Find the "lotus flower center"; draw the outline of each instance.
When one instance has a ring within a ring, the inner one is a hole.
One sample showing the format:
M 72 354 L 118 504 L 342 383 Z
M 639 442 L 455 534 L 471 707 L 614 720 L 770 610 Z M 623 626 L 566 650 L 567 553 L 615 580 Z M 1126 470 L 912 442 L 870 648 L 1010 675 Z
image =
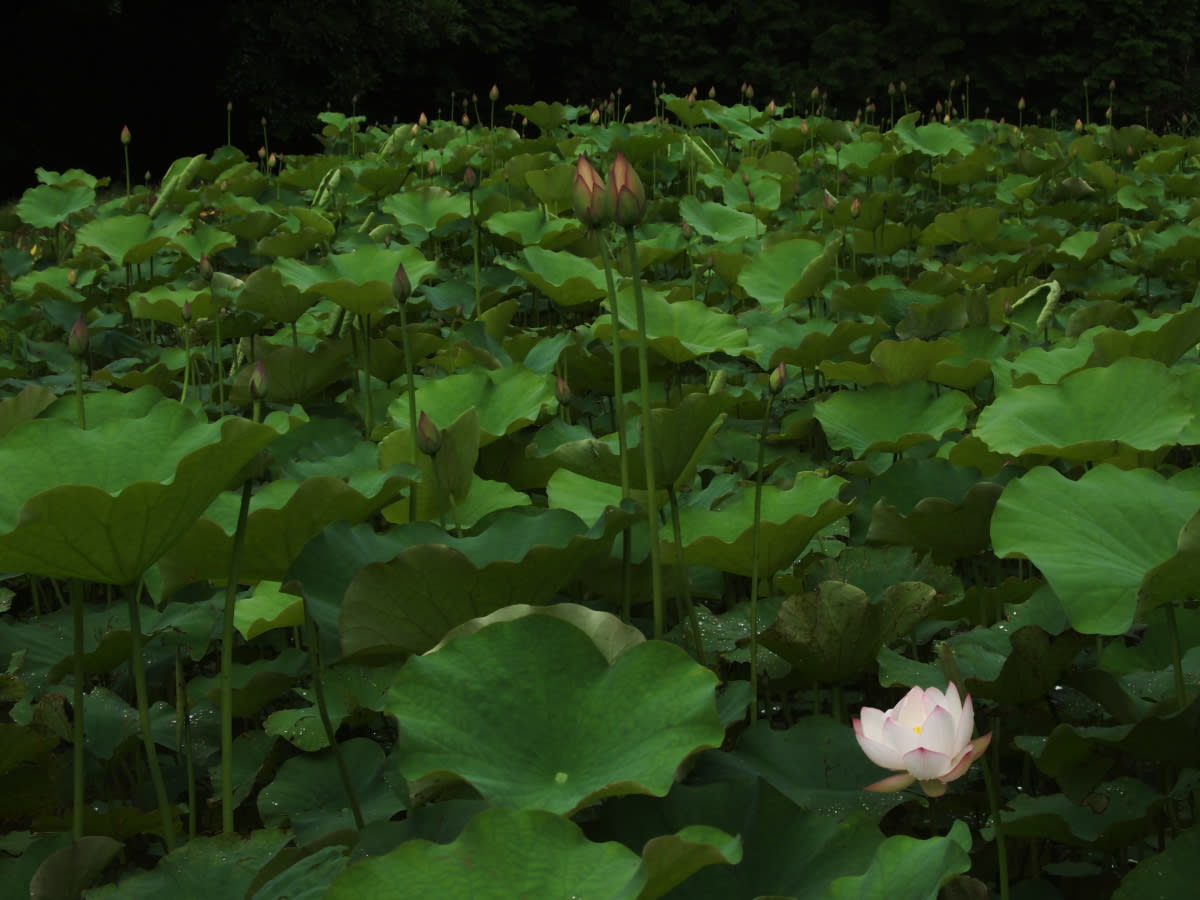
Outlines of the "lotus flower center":
M 918 735 L 921 734 L 923 726 L 914 726 L 913 729 L 914 733 Z

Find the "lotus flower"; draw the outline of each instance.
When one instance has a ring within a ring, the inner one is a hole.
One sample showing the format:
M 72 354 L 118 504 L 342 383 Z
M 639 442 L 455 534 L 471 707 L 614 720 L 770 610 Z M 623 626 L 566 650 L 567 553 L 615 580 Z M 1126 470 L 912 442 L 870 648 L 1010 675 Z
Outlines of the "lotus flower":
M 618 152 L 610 169 L 608 180 L 608 193 L 610 210 L 614 222 L 623 227 L 631 227 L 639 223 L 644 216 L 647 202 L 644 186 L 633 167 L 622 152 Z
M 863 707 L 860 718 L 852 721 L 856 737 L 865 754 L 877 765 L 901 772 L 870 785 L 866 789 L 881 792 L 898 792 L 918 780 L 927 796 L 938 797 L 945 793 L 947 784 L 963 775 L 974 760 L 982 756 L 990 741 L 991 734 L 972 740 L 974 717 L 971 696 L 961 703 L 956 686 L 951 684 L 945 693 L 936 688 L 923 689 L 915 687 L 893 708 L 886 711 Z
M 575 211 L 581 222 L 589 229 L 599 227 L 606 223 L 609 217 L 609 202 L 604 182 L 585 156 L 582 154 L 578 157 L 573 185 L 573 199 Z

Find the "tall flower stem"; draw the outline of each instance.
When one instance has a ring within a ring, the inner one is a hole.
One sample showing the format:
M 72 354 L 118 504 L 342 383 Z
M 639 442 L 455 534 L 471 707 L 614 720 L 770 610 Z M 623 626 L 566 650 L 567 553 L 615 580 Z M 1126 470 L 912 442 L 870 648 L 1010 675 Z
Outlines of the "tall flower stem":
M 984 759 L 981 766 L 988 798 L 996 845 L 1001 900 L 1009 900 L 1010 895 L 1006 840 L 1001 819 L 996 780 L 990 760 Z M 998 761 L 999 747 L 999 740 L 993 739 L 993 752 Z M 993 734 L 998 736 L 998 727 L 994 725 Z
M 73 766 L 73 792 L 72 837 L 78 842 L 84 835 L 85 780 L 84 687 L 84 603 L 82 582 L 78 579 L 71 579 L 71 602 L 74 640 L 73 647 Z
M 412 462 L 416 464 L 418 457 L 417 433 L 418 417 L 416 405 L 414 368 L 406 305 L 403 300 L 399 305 L 401 320 L 402 342 L 406 382 L 406 393 L 409 412 L 409 425 L 410 454 Z M 417 486 L 414 482 L 409 488 L 408 499 L 408 518 L 410 522 L 416 521 L 417 499 Z
M 374 414 L 371 396 L 371 337 L 369 319 L 369 315 L 359 315 L 359 323 L 363 342 L 362 365 L 364 411 L 364 421 L 367 438 L 369 441 L 374 430 Z
M 758 444 L 755 480 L 752 543 L 752 571 L 750 605 L 750 670 L 751 692 L 751 722 L 757 722 L 759 710 L 759 668 L 758 637 L 759 629 L 758 600 L 761 559 L 761 515 L 763 478 L 765 462 L 765 448 L 774 396 L 774 392 L 769 389 L 766 408 L 763 415 Z
M 1180 711 L 1187 704 L 1187 698 L 1182 661 L 1182 643 L 1177 621 L 1174 603 L 1168 603 L 1163 606 L 1168 632 L 1171 652 L 1174 677 L 1174 686 L 1177 705 Z
M 220 680 L 220 711 L 222 830 L 225 834 L 234 834 L 233 747 L 233 653 L 236 602 L 238 586 L 238 574 L 246 529 L 252 489 L 251 481 L 247 478 L 242 487 L 242 498 L 231 553 L 230 570 L 226 587 L 222 634 Z
M 130 651 L 130 662 L 134 680 L 136 703 L 143 744 L 160 814 L 161 827 L 167 851 L 171 852 L 175 846 L 175 824 L 158 760 L 156 745 L 152 732 L 149 711 L 148 691 L 142 654 L 143 647 L 140 614 L 142 584 L 139 580 L 137 589 L 128 595 L 131 646 Z
M 187 783 L 188 807 L 188 839 L 195 839 L 197 832 L 197 794 L 191 736 L 189 704 L 183 670 L 181 648 L 177 647 L 175 662 L 176 704 L 176 736 L 177 752 L 184 757 Z
M 653 613 L 653 637 L 660 640 L 664 633 L 664 610 L 658 534 L 657 491 L 654 467 L 655 459 L 651 412 L 647 330 L 644 301 L 633 225 L 625 226 L 631 272 L 633 280 L 637 330 L 639 335 L 638 356 L 642 436 L 641 441 L 647 496 L 646 504 Z

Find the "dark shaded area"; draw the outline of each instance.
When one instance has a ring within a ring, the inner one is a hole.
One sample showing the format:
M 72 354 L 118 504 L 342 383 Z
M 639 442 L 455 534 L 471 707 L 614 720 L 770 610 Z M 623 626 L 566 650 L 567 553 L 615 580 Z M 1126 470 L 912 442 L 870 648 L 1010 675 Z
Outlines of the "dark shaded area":
M 770 0 L 711 3 L 621 0 L 608 4 L 483 0 L 342 0 L 330 3 L 214 0 L 199 6 L 170 6 L 148 0 L 49 0 L 6 10 L 10 110 L 0 151 L 0 197 L 13 197 L 35 182 L 35 166 L 59 170 L 74 166 L 117 178 L 123 169 L 120 129 L 129 124 L 134 178 L 149 170 L 155 179 L 179 156 L 208 152 L 226 140 L 226 102 L 233 102 L 232 140 L 249 153 L 262 146 L 264 116 L 272 149 L 314 151 L 315 114 L 325 108 L 364 114 L 371 121 L 413 120 L 421 111 L 437 116 L 477 115 L 469 96 L 478 93 L 480 115 L 488 116 L 487 91 L 494 82 L 501 90 L 500 104 L 559 100 L 592 104 L 619 88 L 634 117 L 652 115 L 652 79 L 674 94 L 716 86 L 718 99 L 735 103 L 741 82 L 754 84 L 756 101 L 807 106 L 814 85 L 828 93 L 829 111 L 850 118 L 872 97 L 884 119 L 890 112 L 887 83 L 905 81 L 910 104 L 930 111 L 939 99 L 966 113 L 965 74 L 970 76 L 970 115 L 1016 118 L 1018 98 L 1027 98 L 1026 122 L 1058 110 L 1060 123 L 1088 116 L 1102 122 L 1112 93 L 1115 122 L 1164 126 L 1196 112 L 1200 91 L 1195 55 L 1200 36 L 1200 0 L 1032 0 L 843 0 L 840 4 Z

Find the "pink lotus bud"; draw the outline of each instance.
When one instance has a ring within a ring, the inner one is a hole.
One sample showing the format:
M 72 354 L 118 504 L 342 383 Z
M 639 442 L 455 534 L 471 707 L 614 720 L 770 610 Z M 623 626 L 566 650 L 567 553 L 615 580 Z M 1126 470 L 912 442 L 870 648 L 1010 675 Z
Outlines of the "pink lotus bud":
M 68 334 L 67 347 L 69 354 L 78 358 L 86 354 L 89 342 L 89 332 L 85 316 L 81 313 Z
M 611 214 L 614 222 L 624 227 L 631 227 L 639 223 L 644 217 L 647 201 L 644 187 L 638 175 L 623 153 L 618 151 L 609 172 L 608 183 L 608 191 Z
M 836 209 L 837 203 L 837 199 L 827 190 L 825 190 L 823 196 L 824 205 L 827 211 L 831 213 Z
M 853 198 L 850 208 L 850 213 L 852 218 L 856 218 L 859 216 L 861 209 L 861 199 L 857 196 Z
M 558 403 L 563 406 L 568 405 L 572 397 L 572 393 L 566 379 L 560 375 L 556 375 L 555 393 Z
M 260 146 L 258 152 L 258 156 L 260 160 L 264 160 L 267 155 L 267 151 L 265 146 Z
M 72 288 L 76 286 L 78 279 L 78 271 L 73 268 L 68 270 L 67 277 L 68 285 Z
M 392 288 L 393 297 L 399 304 L 403 304 L 408 300 L 412 293 L 412 286 L 403 264 L 399 264 L 393 279 Z
M 206 253 L 202 253 L 199 259 L 198 264 L 199 273 L 202 279 L 206 281 L 211 281 L 213 277 L 214 271 L 211 263 Z
M 465 113 L 463 113 L 460 120 L 461 124 L 464 128 L 470 128 L 470 120 L 469 116 Z
M 476 170 L 471 166 L 467 166 L 464 171 L 462 180 L 464 188 L 468 191 L 473 191 L 478 185 L 478 176 Z
M 576 215 L 588 229 L 602 226 L 609 218 L 609 199 L 603 180 L 582 153 L 578 158 L 573 185 L 573 202 Z
M 598 108 L 593 108 L 589 116 L 589 121 L 592 125 L 596 125 L 600 123 L 601 117 L 600 112 Z
M 1084 124 L 1081 118 L 1077 118 L 1074 128 L 1077 133 L 1083 133 L 1084 129 Z
M 122 128 L 120 135 L 120 140 L 123 145 L 128 145 L 131 141 L 131 133 L 129 128 L 127 125 Z
M 1023 95 L 1019 100 L 1017 105 L 1019 111 L 1024 111 L 1026 108 L 1026 101 Z
M 428 126 L 428 118 L 423 111 L 419 116 L 417 123 L 422 128 Z
M 260 359 L 253 366 L 250 377 L 248 381 L 248 390 L 252 400 L 261 400 L 266 396 L 268 384 L 268 378 L 264 361 Z
M 190 301 L 185 300 L 181 308 L 181 318 L 184 324 L 187 324 L 191 322 L 193 318 L 193 310 Z
M 944 795 L 948 783 L 961 777 L 975 760 L 980 758 L 990 742 L 991 734 L 973 740 L 974 719 L 971 696 L 961 703 L 956 686 L 951 684 L 945 693 L 936 688 L 923 689 L 915 687 L 893 708 L 885 711 L 863 707 L 860 719 L 853 720 L 855 735 L 863 751 L 876 765 L 901 772 L 866 787 L 868 791 L 891 792 L 903 790 L 917 780 L 928 797 Z
M 783 389 L 786 383 L 786 368 L 785 363 L 781 361 L 772 371 L 768 380 L 768 389 L 772 395 L 778 395 Z
M 442 445 L 442 436 L 440 431 L 437 427 L 429 418 L 423 410 L 419 416 L 416 434 L 416 441 L 419 451 L 431 457 L 437 454 Z
M 489 100 L 493 103 L 497 102 L 499 98 L 500 94 L 499 87 L 495 84 L 493 84 L 489 91 Z

